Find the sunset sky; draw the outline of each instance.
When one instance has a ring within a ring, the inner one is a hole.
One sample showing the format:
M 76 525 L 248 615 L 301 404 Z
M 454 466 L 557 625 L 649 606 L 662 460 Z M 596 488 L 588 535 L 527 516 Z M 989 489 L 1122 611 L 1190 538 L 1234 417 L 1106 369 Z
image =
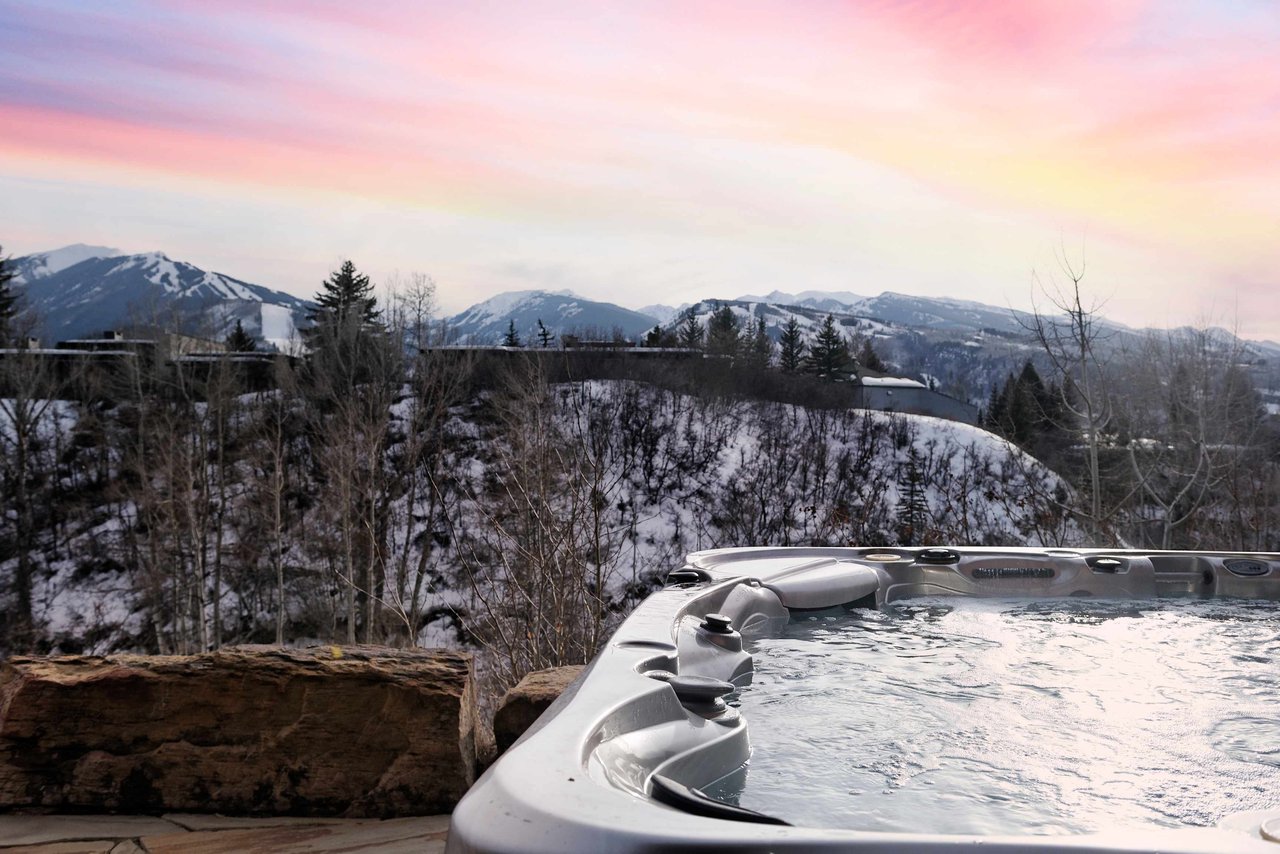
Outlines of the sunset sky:
M 781 290 L 898 291 L 1025 307 L 1030 303 L 1033 271 L 1049 276 L 1057 250 L 1087 259 L 1086 288 L 1113 318 L 1133 325 L 1234 324 L 1247 336 L 1280 340 L 1280 2 L 1089 0 L 602 3 L 263 0 L 88 2 L 0 2 L 0 244 L 13 255 L 81 242 L 150 251 L 307 296 L 344 256 L 381 279 L 396 271 L 426 271 L 437 281 L 444 310 L 454 311 L 502 290 L 551 287 L 632 306 Z

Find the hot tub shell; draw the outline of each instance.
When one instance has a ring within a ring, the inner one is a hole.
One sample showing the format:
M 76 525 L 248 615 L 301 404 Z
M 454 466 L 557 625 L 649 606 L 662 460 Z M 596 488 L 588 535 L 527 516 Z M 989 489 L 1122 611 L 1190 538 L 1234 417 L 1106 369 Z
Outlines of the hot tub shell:
M 1280 601 L 1280 554 L 981 548 L 751 548 L 694 553 L 669 578 L 667 587 L 647 598 L 623 624 L 583 674 L 536 723 L 470 790 L 454 811 L 447 852 L 842 852 L 949 852 L 976 844 L 991 852 L 1280 852 L 1280 810 L 1233 815 L 1214 828 L 1149 828 L 1104 834 L 984 837 L 872 832 L 788 826 L 766 816 L 716 803 L 698 791 L 744 770 L 750 755 L 749 721 L 716 698 L 726 682 L 741 686 L 750 681 L 753 663 L 741 640 L 779 632 L 794 612 L 865 606 L 924 596 L 1143 599 L 1166 597 L 1232 597 Z

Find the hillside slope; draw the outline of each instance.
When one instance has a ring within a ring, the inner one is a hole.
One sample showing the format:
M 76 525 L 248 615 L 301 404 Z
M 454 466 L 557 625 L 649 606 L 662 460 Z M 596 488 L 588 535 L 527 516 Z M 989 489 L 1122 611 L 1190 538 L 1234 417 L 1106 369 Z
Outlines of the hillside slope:
M 477 609 L 511 598 L 486 586 L 536 560 L 531 536 L 562 555 L 547 566 L 561 574 L 555 590 L 581 585 L 596 570 L 611 620 L 619 618 L 691 550 L 742 545 L 1043 544 L 1069 543 L 1079 533 L 1034 498 L 1054 491 L 1058 478 L 1008 443 L 975 427 L 923 417 L 696 398 L 633 382 L 593 382 L 517 389 L 515 399 L 485 395 L 448 408 L 435 407 L 407 385 L 389 409 L 375 482 L 334 471 L 351 447 L 344 434 L 307 419 L 302 398 L 282 411 L 298 425 L 282 444 L 274 437 L 281 411 L 275 393 L 225 400 L 223 415 L 195 407 L 187 420 L 138 419 L 134 404 L 105 412 L 65 404 L 49 409 L 41 430 L 42 508 L 58 508 L 37 524 L 32 603 L 41 649 L 64 651 L 191 648 L 217 628 L 224 643 L 270 639 L 281 607 L 287 639 L 341 636 L 347 587 L 368 583 L 342 573 L 341 510 L 352 488 L 374 489 L 387 562 L 375 568 L 381 592 L 369 637 L 385 640 L 410 627 L 417 642 L 457 645 L 481 627 Z M 262 473 L 275 449 L 283 449 L 285 498 L 278 531 L 271 527 L 270 479 Z M 181 449 L 200 446 L 216 434 L 227 449 L 227 456 L 189 457 Z M 429 433 L 409 429 L 426 416 L 441 419 Z M 12 579 L 17 558 L 0 561 L 0 578 Z M 15 537 L 10 518 L 0 521 L 0 537 Z M 200 507 L 198 530 L 182 511 Z M 140 423 L 166 432 L 137 437 Z

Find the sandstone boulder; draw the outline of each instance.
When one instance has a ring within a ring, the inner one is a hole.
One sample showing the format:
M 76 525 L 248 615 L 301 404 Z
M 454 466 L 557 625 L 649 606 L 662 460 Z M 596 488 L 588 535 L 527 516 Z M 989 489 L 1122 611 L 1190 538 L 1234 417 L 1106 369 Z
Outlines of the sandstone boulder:
M 229 814 L 373 817 L 434 814 L 450 810 L 474 779 L 475 700 L 471 658 L 466 653 L 357 647 L 324 647 L 296 650 L 267 647 L 241 647 L 195 656 L 13 657 L 0 667 L 0 806 L 131 812 L 191 811 Z
M 497 754 L 505 752 L 569 686 L 583 671 L 584 665 L 573 665 L 532 672 L 528 674 L 515 686 L 505 694 L 494 717 L 493 728 Z

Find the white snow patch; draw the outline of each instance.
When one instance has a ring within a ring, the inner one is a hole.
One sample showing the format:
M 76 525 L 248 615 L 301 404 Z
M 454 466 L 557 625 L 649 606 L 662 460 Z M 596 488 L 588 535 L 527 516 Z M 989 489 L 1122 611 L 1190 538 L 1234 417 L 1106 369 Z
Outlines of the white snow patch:
M 205 272 L 202 276 L 200 283 L 197 287 L 203 286 L 226 298 L 250 301 L 260 301 L 260 298 L 238 283 L 216 273 Z
M 113 248 L 80 244 L 72 244 L 49 252 L 37 253 L 32 257 L 39 259 L 34 265 L 30 273 L 30 279 L 38 279 L 53 275 L 81 262 L 95 258 L 107 258 L 119 256 L 122 252 Z
M 924 384 L 920 382 L 906 378 L 890 377 L 863 377 L 859 381 L 862 385 L 867 386 L 904 388 L 925 388 Z
M 164 288 L 167 293 L 175 293 L 181 290 L 180 275 L 177 265 L 162 252 L 152 252 L 140 257 L 148 280 Z

